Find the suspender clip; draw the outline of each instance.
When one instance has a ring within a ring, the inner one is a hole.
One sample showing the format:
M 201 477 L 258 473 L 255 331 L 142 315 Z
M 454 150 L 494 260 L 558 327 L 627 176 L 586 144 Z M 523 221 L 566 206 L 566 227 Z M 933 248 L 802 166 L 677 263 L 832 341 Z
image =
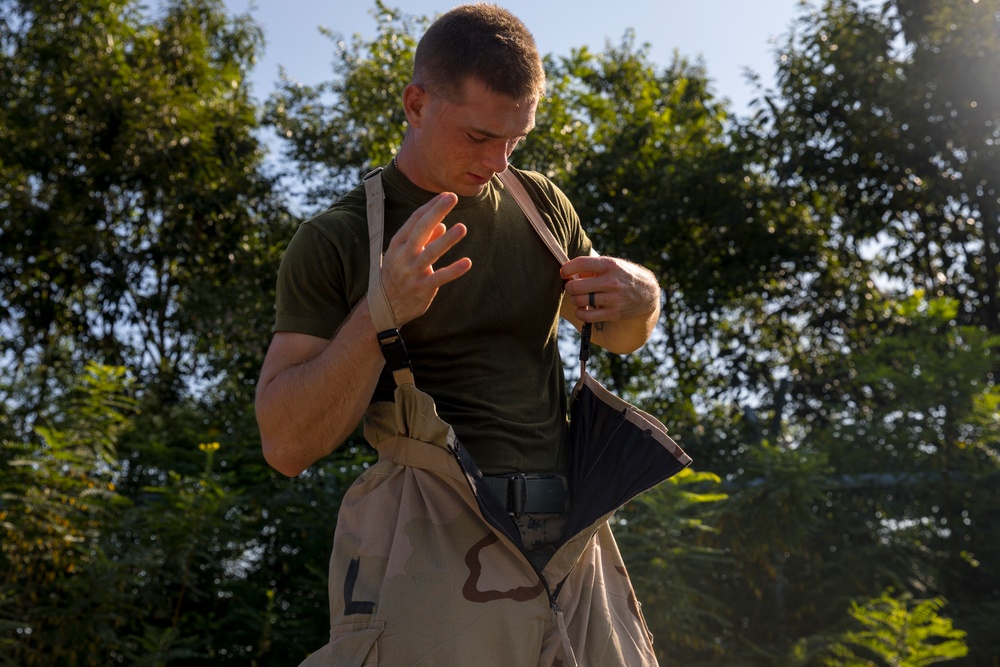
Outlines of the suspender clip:
M 392 329 L 378 333 L 377 336 L 381 351 L 391 372 L 406 368 L 412 369 L 412 364 L 410 360 L 401 335 L 397 329 Z

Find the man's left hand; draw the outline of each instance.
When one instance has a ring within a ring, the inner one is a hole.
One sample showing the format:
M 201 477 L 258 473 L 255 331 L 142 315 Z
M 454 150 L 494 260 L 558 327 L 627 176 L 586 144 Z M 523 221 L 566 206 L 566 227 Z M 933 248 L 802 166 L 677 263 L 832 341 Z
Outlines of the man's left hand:
M 644 320 L 660 308 L 660 287 L 654 275 L 648 269 L 622 259 L 598 256 L 583 256 L 571 260 L 564 265 L 561 271 L 563 278 L 569 280 L 565 288 L 567 296 L 576 308 L 575 315 L 582 322 L 610 322 L 639 319 Z

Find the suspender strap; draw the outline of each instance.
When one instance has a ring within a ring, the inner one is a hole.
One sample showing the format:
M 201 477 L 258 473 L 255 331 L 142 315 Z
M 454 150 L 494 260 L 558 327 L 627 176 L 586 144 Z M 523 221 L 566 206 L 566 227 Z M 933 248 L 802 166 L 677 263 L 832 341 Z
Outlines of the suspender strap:
M 509 169 L 497 175 L 501 181 L 511 194 L 545 244 L 561 266 L 570 260 L 565 252 L 541 217 L 537 207 L 526 191 L 519 179 Z M 581 335 L 581 344 L 579 358 L 581 362 L 581 375 L 586 369 L 586 363 L 590 355 L 590 344 L 592 332 L 592 324 L 588 322 L 583 324 Z
M 530 222 L 542 240 L 559 263 L 560 267 L 570 260 L 564 250 L 542 219 L 534 202 L 529 196 L 520 180 L 508 169 L 498 174 L 499 179 L 509 191 Z
M 378 333 L 378 341 L 383 355 L 397 385 L 414 384 L 412 366 L 381 281 L 384 208 L 385 197 L 381 176 L 381 168 L 368 174 L 365 178 L 365 184 L 367 199 L 367 214 L 370 248 L 370 263 L 368 297 L 368 304 L 374 324 Z

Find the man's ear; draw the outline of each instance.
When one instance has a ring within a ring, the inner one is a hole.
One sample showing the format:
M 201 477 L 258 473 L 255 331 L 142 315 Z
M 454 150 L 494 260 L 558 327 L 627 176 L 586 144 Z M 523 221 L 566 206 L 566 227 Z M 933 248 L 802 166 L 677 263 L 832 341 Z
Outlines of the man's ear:
M 410 83 L 404 88 L 403 95 L 403 108 L 409 126 L 419 128 L 422 120 L 424 111 L 428 101 L 428 95 L 424 88 L 418 84 L 414 83 Z

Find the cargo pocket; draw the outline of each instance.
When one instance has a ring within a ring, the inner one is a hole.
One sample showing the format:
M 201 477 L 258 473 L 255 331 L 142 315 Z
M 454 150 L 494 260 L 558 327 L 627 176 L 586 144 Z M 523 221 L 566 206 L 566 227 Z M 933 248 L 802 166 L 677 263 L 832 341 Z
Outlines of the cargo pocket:
M 334 626 L 331 630 L 330 643 L 308 657 L 299 667 L 377 667 L 378 661 L 377 639 L 382 633 L 385 625 L 382 620 L 363 623 L 350 623 Z

